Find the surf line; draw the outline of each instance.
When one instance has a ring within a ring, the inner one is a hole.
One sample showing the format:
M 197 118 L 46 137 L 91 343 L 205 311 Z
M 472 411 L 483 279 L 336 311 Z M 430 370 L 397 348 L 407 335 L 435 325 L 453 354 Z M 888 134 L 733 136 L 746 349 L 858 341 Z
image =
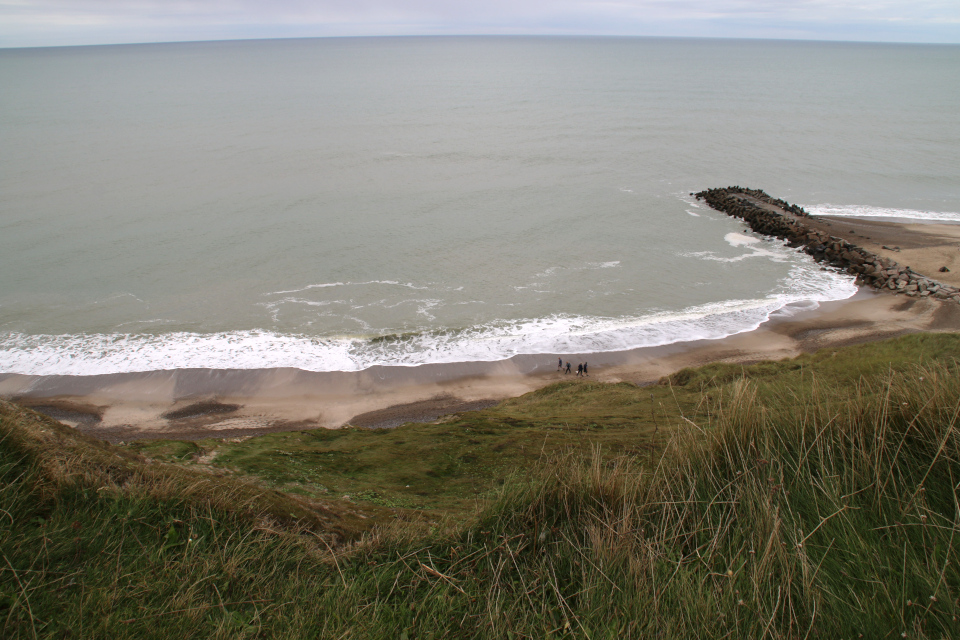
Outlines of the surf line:
M 698 200 L 702 199 L 712 208 L 743 220 L 757 233 L 785 240 L 790 247 L 800 248 L 819 262 L 825 262 L 856 277 L 857 284 L 912 297 L 929 297 L 960 302 L 960 289 L 926 277 L 885 257 L 878 255 L 845 240 L 811 228 L 802 221 L 809 216 L 803 208 L 772 197 L 761 190 L 733 187 L 708 189 L 692 195 Z

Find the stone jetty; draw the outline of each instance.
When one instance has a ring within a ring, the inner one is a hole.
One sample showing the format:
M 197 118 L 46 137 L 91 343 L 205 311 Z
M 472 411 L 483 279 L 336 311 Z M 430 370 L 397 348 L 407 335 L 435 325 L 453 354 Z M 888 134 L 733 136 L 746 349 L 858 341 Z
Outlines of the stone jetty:
M 880 256 L 845 240 L 811 228 L 803 222 L 807 215 L 803 208 L 771 197 L 762 190 L 733 187 L 709 189 L 693 195 L 715 209 L 744 220 L 753 231 L 785 240 L 790 247 L 798 247 L 817 260 L 856 276 L 858 284 L 912 297 L 929 297 L 960 302 L 960 289 L 944 284 L 915 272 L 886 257 Z

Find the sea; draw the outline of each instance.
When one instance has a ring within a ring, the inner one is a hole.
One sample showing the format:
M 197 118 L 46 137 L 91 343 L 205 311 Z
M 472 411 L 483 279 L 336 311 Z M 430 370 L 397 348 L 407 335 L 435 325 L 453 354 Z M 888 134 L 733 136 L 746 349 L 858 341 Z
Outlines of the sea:
M 743 223 L 706 207 L 690 193 L 731 184 L 761 189 L 817 214 L 960 222 L 960 46 L 706 39 L 517 36 L 296 39 L 0 50 L 0 373 L 85 375 L 189 368 L 242 369 L 293 367 L 311 371 L 359 371 L 373 366 L 504 360 L 516 355 L 609 352 L 726 336 L 754 330 L 772 317 L 851 297 L 858 290 L 850 276 L 822 267 L 803 253 L 745 230 Z

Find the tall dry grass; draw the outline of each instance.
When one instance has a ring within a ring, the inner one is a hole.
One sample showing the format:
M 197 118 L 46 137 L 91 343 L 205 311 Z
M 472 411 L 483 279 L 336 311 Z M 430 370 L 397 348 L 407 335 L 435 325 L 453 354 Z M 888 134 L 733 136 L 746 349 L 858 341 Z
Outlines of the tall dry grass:
M 814 380 L 800 392 L 784 388 L 776 405 L 761 404 L 755 383 L 741 379 L 718 393 L 709 418 L 701 424 L 686 419 L 652 465 L 630 460 L 604 462 L 600 454 L 585 462 L 566 458 L 547 466 L 534 480 L 515 484 L 480 525 L 501 539 L 518 541 L 511 554 L 523 554 L 527 563 L 508 574 L 525 576 L 522 594 L 499 578 L 510 565 L 487 567 L 484 598 L 493 603 L 512 599 L 557 608 L 563 621 L 592 636 L 610 631 L 665 637 L 818 637 L 955 637 L 957 633 L 958 543 L 960 462 L 960 387 L 955 374 L 945 366 L 934 365 L 859 383 L 850 389 L 830 389 Z M 510 620 L 498 607 L 485 622 L 495 628 Z
M 399 526 L 351 547 L 329 547 L 312 536 L 274 535 L 222 510 L 219 503 L 174 499 L 185 484 L 140 489 L 149 479 L 132 475 L 106 492 L 79 480 L 54 503 L 37 508 L 35 485 L 47 476 L 16 461 L 4 465 L 0 547 L 10 571 L 0 571 L 0 618 L 21 637 L 50 637 L 80 627 L 80 637 L 152 637 L 177 631 L 184 637 L 416 638 L 959 638 L 960 442 L 960 382 L 951 366 L 935 364 L 838 386 L 810 377 L 788 387 L 743 378 L 710 389 L 697 411 L 662 429 L 656 454 L 613 458 L 599 451 L 585 458 L 571 454 L 523 471 L 470 523 L 442 523 L 425 533 L 422 522 Z

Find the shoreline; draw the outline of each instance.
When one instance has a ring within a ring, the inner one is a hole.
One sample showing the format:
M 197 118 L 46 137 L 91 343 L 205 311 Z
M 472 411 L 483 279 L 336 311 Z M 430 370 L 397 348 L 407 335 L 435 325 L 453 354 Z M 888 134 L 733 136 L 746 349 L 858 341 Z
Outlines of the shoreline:
M 621 382 L 647 386 L 680 369 L 716 362 L 749 363 L 787 358 L 829 347 L 838 347 L 919 332 L 960 331 L 960 307 L 955 300 L 890 288 L 880 291 L 866 284 L 862 269 L 860 290 L 850 299 L 820 303 L 813 309 L 789 306 L 774 313 L 758 328 L 718 339 L 704 339 L 614 352 L 520 355 L 499 361 L 445 363 L 410 366 L 375 366 L 355 372 L 313 372 L 292 368 L 246 369 L 187 369 L 93 375 L 32 375 L 0 373 L 0 398 L 11 399 L 103 440 L 241 438 L 272 432 L 341 427 L 390 428 L 406 422 L 431 422 L 450 414 L 480 409 L 560 381 L 582 379 L 556 371 L 557 357 L 575 364 L 589 362 L 591 375 L 582 381 Z M 849 246 L 902 266 L 920 279 L 932 275 L 949 287 L 960 287 L 960 224 L 879 221 L 833 216 L 799 216 L 790 204 L 757 200 L 768 220 L 771 214 L 801 223 L 815 236 L 839 238 Z
M 590 363 L 590 377 L 583 379 L 556 371 L 557 354 L 518 356 L 498 362 L 475 362 L 371 368 L 360 372 L 311 372 L 295 369 L 216 370 L 193 369 L 84 376 L 33 376 L 0 373 L 0 396 L 37 409 L 96 438 L 115 442 L 142 439 L 242 438 L 271 432 L 340 427 L 390 428 L 406 422 L 432 422 L 446 415 L 483 408 L 560 381 L 626 382 L 644 386 L 680 369 L 715 362 L 748 363 L 792 357 L 807 352 L 926 331 L 960 331 L 960 305 L 920 298 L 909 298 L 863 289 L 849 300 L 821 303 L 816 310 L 782 310 L 757 329 L 716 340 L 702 340 L 607 353 L 563 354 L 564 361 Z

